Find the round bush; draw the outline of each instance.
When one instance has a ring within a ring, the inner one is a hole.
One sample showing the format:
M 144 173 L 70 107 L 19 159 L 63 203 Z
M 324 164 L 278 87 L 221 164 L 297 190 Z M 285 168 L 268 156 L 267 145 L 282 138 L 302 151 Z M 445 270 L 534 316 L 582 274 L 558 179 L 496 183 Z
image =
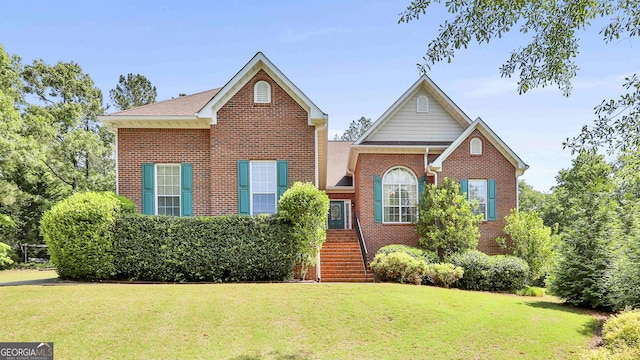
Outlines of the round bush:
M 607 347 L 616 348 L 625 347 L 636 348 L 640 348 L 640 310 L 631 310 L 612 317 L 603 325 L 602 337 Z
M 426 272 L 428 264 L 423 260 L 418 260 L 406 253 L 400 252 L 396 252 L 388 254 L 377 253 L 370 265 L 376 275 L 378 280 L 384 282 L 412 283 L 416 284 L 420 284 Z
M 430 264 L 436 263 L 440 262 L 438 256 L 433 252 L 414 247 L 409 246 L 402 244 L 392 244 L 383 247 L 378 250 L 375 254 L 389 254 L 399 252 L 407 254 L 414 258 L 414 259 L 423 260 Z
M 474 250 L 453 255 L 449 260 L 451 263 L 464 269 L 464 275 L 456 284 L 457 287 L 468 290 L 491 291 L 515 291 L 525 286 L 529 273 L 529 266 L 525 261 L 517 257 L 500 255 L 496 256 L 490 256 L 479 251 Z
M 41 232 L 48 246 L 52 261 L 55 265 L 59 276 L 64 279 L 83 280 L 107 279 L 114 275 L 113 255 L 113 225 L 116 218 L 120 213 L 135 211 L 135 207 L 131 207 L 130 201 L 113 193 L 104 192 L 100 193 L 89 192 L 76 194 L 59 202 L 43 214 L 41 222 Z

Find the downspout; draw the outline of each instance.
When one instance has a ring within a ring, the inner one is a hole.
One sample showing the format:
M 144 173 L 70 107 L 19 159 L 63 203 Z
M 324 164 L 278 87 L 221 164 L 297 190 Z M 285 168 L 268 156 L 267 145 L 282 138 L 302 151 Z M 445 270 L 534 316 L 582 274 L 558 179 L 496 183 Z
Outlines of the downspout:
M 119 196 L 119 176 L 118 165 L 118 134 L 119 132 L 117 128 L 115 130 L 115 169 L 116 175 L 115 173 L 116 178 L 115 180 L 116 192 Z
M 428 160 L 429 148 L 427 147 L 425 152 L 424 161 L 425 171 L 427 175 L 433 175 L 434 177 L 434 183 L 437 187 L 438 182 L 437 179 L 437 173 L 433 171 L 431 171 L 429 167 Z
M 327 128 L 329 122 L 325 121 L 323 125 L 319 127 L 317 125 L 314 132 L 315 140 L 315 182 L 316 188 L 319 188 L 319 132 Z M 321 265 L 320 250 L 317 254 L 316 269 L 316 281 L 320 281 L 321 277 Z

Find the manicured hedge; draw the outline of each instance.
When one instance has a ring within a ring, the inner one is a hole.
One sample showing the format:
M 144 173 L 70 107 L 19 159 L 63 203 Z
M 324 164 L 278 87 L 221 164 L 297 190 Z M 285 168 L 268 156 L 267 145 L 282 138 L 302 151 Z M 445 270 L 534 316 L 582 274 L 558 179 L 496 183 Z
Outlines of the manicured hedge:
M 464 276 L 454 285 L 462 289 L 485 291 L 514 291 L 524 287 L 529 275 L 529 265 L 523 260 L 513 256 L 490 256 L 479 251 L 475 250 L 462 253 L 454 254 L 448 261 L 464 269 Z
M 112 278 L 115 270 L 113 264 L 113 223 L 120 214 L 135 211 L 135 207 L 129 199 L 109 192 L 87 192 L 79 193 L 59 202 L 43 214 L 41 222 L 41 232 L 48 246 L 52 261 L 55 265 L 59 276 L 64 279 L 83 280 L 108 279 Z
M 274 216 L 182 217 L 127 215 L 118 218 L 115 223 L 114 244 L 116 250 L 114 259 L 115 275 L 119 279 L 175 282 L 186 281 L 207 281 L 222 282 L 284 280 L 291 277 L 299 250 L 292 234 L 292 225 Z
M 409 246 L 402 244 L 390 244 L 379 249 L 376 253 L 376 255 L 381 254 L 387 255 L 395 252 L 405 253 L 418 260 L 423 260 L 429 263 L 438 263 L 439 259 L 437 255 L 433 252 L 414 247 Z

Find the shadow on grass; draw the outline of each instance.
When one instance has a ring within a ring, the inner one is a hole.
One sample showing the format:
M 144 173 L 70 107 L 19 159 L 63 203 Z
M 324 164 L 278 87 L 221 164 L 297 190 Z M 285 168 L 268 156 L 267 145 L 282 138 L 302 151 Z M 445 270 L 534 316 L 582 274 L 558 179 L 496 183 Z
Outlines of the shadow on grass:
M 0 287 L 7 286 L 14 286 L 37 285 L 50 285 L 58 283 L 59 279 L 57 277 L 53 278 L 47 278 L 43 279 L 27 280 L 16 281 L 4 282 L 0 282 Z
M 593 315 L 578 331 L 581 335 L 601 336 L 602 328 L 606 317 L 594 315 L 594 311 L 589 309 L 575 307 L 567 304 L 561 304 L 543 301 L 530 301 L 523 304 L 533 307 L 543 309 L 561 311 L 574 314 L 589 315 Z
M 297 354 L 282 354 L 277 351 L 262 355 L 255 354 L 251 355 L 243 355 L 236 357 L 231 358 L 228 360 L 265 360 L 269 359 L 280 360 L 306 360 L 312 358 L 311 354 L 304 352 Z

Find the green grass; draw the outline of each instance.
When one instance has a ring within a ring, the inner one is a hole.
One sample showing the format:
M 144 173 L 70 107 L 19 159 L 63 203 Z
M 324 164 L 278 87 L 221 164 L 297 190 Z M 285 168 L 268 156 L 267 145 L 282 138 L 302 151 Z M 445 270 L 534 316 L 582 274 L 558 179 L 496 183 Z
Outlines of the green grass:
M 57 274 L 55 270 L 7 270 L 5 271 L 0 271 L 0 283 L 5 282 L 12 282 L 21 281 L 36 280 L 52 278 L 57 278 Z
M 0 322 L 2 341 L 54 341 L 56 359 L 388 359 L 570 359 L 588 348 L 597 320 L 576 310 L 558 305 L 550 297 L 536 298 L 396 284 L 262 284 L 170 285 L 64 284 L 56 286 L 21 286 L 0 288 L 5 320 Z

